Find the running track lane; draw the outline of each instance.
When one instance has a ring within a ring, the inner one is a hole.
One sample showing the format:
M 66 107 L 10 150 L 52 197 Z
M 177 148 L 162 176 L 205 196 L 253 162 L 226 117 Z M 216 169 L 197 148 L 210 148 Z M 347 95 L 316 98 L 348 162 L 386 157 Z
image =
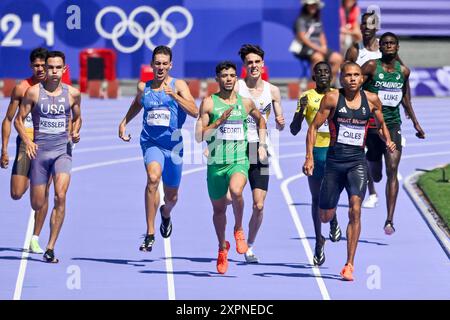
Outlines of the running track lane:
M 272 175 L 265 210 L 265 218 L 256 242 L 255 251 L 263 262 L 258 265 L 245 265 L 242 255 L 236 253 L 232 237 L 233 217 L 230 206 L 228 210 L 227 236 L 231 243 L 229 272 L 223 277 L 216 272 L 217 243 L 212 221 L 212 212 L 206 188 L 206 172 L 201 164 L 186 164 L 178 203 L 174 211 L 174 232 L 170 239 L 173 271 L 173 293 L 169 289 L 171 280 L 167 275 L 163 240 L 157 231 L 154 252 L 142 253 L 137 250 L 145 227 L 143 198 L 145 182 L 145 174 L 138 142 L 140 126 L 139 116 L 128 126 L 133 138 L 128 145 L 117 139 L 117 126 L 130 100 L 125 98 L 114 101 L 84 100 L 82 141 L 74 151 L 74 173 L 68 195 L 66 219 L 56 249 L 61 264 L 51 266 L 41 262 L 41 255 L 30 255 L 25 269 L 21 299 L 30 299 L 259 299 L 429 299 L 449 299 L 450 277 L 449 260 L 404 191 L 400 188 L 395 220 L 398 232 L 392 237 L 385 236 L 382 229 L 385 218 L 384 181 L 376 186 L 380 196 L 380 206 L 375 209 L 363 209 L 361 237 L 355 261 L 355 283 L 339 281 L 339 272 L 345 262 L 346 246 L 345 238 L 338 243 L 326 242 L 326 262 L 321 268 L 312 268 L 306 251 L 314 249 L 314 235 L 310 212 L 310 196 L 306 178 L 299 175 L 304 156 L 305 127 L 297 137 L 292 137 L 287 128 L 281 135 L 279 150 L 283 180 Z M 416 138 L 409 120 L 404 120 L 404 133 L 407 143 L 400 166 L 401 176 L 407 176 L 417 168 L 427 168 L 450 162 L 447 122 L 450 112 L 449 99 L 414 99 L 416 112 L 428 138 L 424 142 Z M 0 171 L 0 197 L 2 205 L 0 231 L 0 299 L 13 299 L 28 220 L 30 214 L 28 193 L 22 201 L 13 201 L 8 197 L 10 169 Z M 344 195 L 337 213 L 344 233 L 347 221 L 346 200 Z M 248 187 L 245 192 L 246 205 L 244 228 L 247 232 L 251 209 L 251 194 Z M 296 104 L 292 101 L 284 101 L 288 125 Z M 47 222 L 40 239 L 41 246 L 45 245 L 49 232 Z M 79 275 L 81 289 L 73 289 L 74 275 Z M 185 128 L 192 131 L 194 121 L 188 120 Z M 14 143 L 11 139 L 9 154 L 14 156 Z M 188 157 L 191 161 L 199 157 L 198 152 Z M 328 226 L 323 226 L 323 235 L 328 235 Z M 299 222 L 307 237 L 299 232 Z M 288 206 L 289 195 L 294 203 Z M 428 112 L 432 104 L 434 113 Z

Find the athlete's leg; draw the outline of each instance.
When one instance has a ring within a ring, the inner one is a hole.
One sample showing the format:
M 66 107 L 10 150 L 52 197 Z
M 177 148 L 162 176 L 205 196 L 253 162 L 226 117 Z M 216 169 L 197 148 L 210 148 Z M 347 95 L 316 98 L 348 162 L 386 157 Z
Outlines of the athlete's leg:
M 159 162 L 153 161 L 146 165 L 147 181 L 145 191 L 145 207 L 146 213 L 147 231 L 147 235 L 154 235 L 155 233 L 154 226 L 156 213 L 159 206 L 160 198 L 158 187 L 159 185 L 162 173 L 162 168 Z
M 398 168 L 402 153 L 401 150 L 396 150 L 392 153 L 388 152 L 385 153 L 386 169 L 387 181 L 386 188 L 387 210 L 387 220 L 392 222 L 396 205 L 397 196 L 398 194 L 399 184 L 397 176 L 398 172 Z
M 321 228 L 321 222 L 319 214 L 319 200 L 321 180 L 314 178 L 316 177 L 310 176 L 308 179 L 309 188 L 311 193 L 312 200 L 311 209 L 311 213 L 314 225 L 314 226 L 316 241 L 321 241 L 322 239 Z
M 19 137 L 16 140 L 16 155 L 12 169 L 10 185 L 11 198 L 15 200 L 19 200 L 27 190 L 29 186 L 29 177 L 31 162 L 26 153 L 26 146 Z
M 17 200 L 21 199 L 23 195 L 27 190 L 29 186 L 29 179 L 27 176 L 17 175 L 13 175 L 12 174 L 10 183 L 11 197 L 13 200 Z
M 225 235 L 226 223 L 227 222 L 226 217 L 226 200 L 224 196 L 220 199 L 216 200 L 211 200 L 213 208 L 213 221 L 217 238 L 218 239 L 219 249 L 226 249 L 226 239 Z
M 33 236 L 39 236 L 44 225 L 48 210 L 49 204 L 49 191 L 52 180 L 52 178 L 50 178 L 47 184 L 45 192 L 45 200 L 44 204 L 40 209 L 35 211 L 35 220 L 34 225 Z
M 354 266 L 354 258 L 357 246 L 359 239 L 361 228 L 360 218 L 361 214 L 361 205 L 362 199 L 356 195 L 352 195 L 349 200 L 349 221 L 346 234 L 347 236 L 347 262 Z
M 267 193 L 268 191 L 256 188 L 252 191 L 253 201 L 253 210 L 251 218 L 249 222 L 249 226 L 248 241 L 249 244 L 253 244 L 255 241 L 257 233 L 261 225 L 263 220 L 263 216 L 264 204 Z
M 57 173 L 54 177 L 55 200 L 54 209 L 52 213 L 50 224 L 50 236 L 48 244 L 47 249 L 53 250 L 57 239 L 61 229 L 65 216 L 66 196 L 67 192 L 70 182 L 70 174 L 66 173 Z M 44 185 L 45 190 L 46 189 L 47 185 Z
M 229 186 L 230 194 L 231 194 L 233 210 L 235 218 L 235 224 L 234 229 L 235 231 L 242 230 L 242 226 L 243 214 L 244 205 L 243 190 L 245 186 L 247 181 L 247 177 L 243 174 L 238 172 L 232 174 L 230 179 Z
M 165 203 L 162 210 L 162 214 L 164 218 L 170 218 L 170 213 L 173 208 L 176 204 L 178 199 L 178 188 L 171 187 L 164 185 L 164 203 Z

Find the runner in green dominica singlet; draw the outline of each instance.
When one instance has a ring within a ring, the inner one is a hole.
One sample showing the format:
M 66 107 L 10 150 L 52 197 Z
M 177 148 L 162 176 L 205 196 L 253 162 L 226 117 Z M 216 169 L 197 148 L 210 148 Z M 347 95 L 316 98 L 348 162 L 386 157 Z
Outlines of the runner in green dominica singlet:
M 216 68 L 216 79 L 219 84 L 220 91 L 216 94 L 205 98 L 202 102 L 200 109 L 200 115 L 196 127 L 196 142 L 208 141 L 208 155 L 207 178 L 208 191 L 214 211 L 213 220 L 219 244 L 219 250 L 217 264 L 218 273 L 225 273 L 228 267 L 227 255 L 230 245 L 225 236 L 226 223 L 227 193 L 229 189 L 235 218 L 234 235 L 236 242 L 236 251 L 240 254 L 246 253 L 248 249 L 242 226 L 244 201 L 242 193 L 248 179 L 249 162 L 247 151 L 248 142 L 247 135 L 247 115 L 252 116 L 257 124 L 259 131 L 260 146 L 258 150 L 260 159 L 265 160 L 267 156 L 267 152 L 264 146 L 266 142 L 266 127 L 265 120 L 250 99 L 244 98 L 234 91 L 236 80 L 236 67 L 234 63 L 225 61 L 218 64 Z
M 368 149 L 366 157 L 368 161 L 371 176 L 375 182 L 379 182 L 382 177 L 382 155 L 384 154 L 387 178 L 386 190 L 387 208 L 387 218 L 385 222 L 384 229 L 385 233 L 389 235 L 395 232 L 393 225 L 393 218 L 399 186 L 397 175 L 402 151 L 400 104 L 405 107 L 405 112 L 412 122 L 416 131 L 416 136 L 421 139 L 425 138 L 425 134 L 420 126 L 413 110 L 410 97 L 409 82 L 410 70 L 398 61 L 398 56 L 399 42 L 397 37 L 394 33 L 386 32 L 380 38 L 380 50 L 383 56 L 379 59 L 371 60 L 365 63 L 362 67 L 362 72 L 365 77 L 365 84 L 364 88 L 369 91 L 377 94 L 382 104 L 382 112 L 386 125 L 389 130 L 392 141 L 396 144 L 397 149 L 393 153 L 387 152 L 385 144 L 378 135 L 373 134 L 369 134 L 366 142 Z M 369 130 L 375 130 L 373 118 L 369 126 Z

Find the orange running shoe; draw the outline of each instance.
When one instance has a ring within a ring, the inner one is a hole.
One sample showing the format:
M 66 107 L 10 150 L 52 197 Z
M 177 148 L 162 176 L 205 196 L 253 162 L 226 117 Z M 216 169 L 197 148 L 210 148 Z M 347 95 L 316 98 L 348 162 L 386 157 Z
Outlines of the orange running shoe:
M 218 254 L 217 265 L 217 270 L 220 274 L 224 274 L 227 270 L 228 266 L 228 261 L 227 257 L 228 251 L 230 247 L 230 244 L 227 240 L 226 242 L 226 249 L 220 249 Z
M 344 280 L 348 281 L 352 281 L 354 280 L 353 275 L 354 268 L 353 268 L 352 264 L 348 263 L 344 266 L 344 267 L 340 273 Z
M 234 232 L 234 236 L 236 241 L 236 250 L 239 254 L 243 254 L 247 252 L 248 248 L 247 241 L 246 243 L 245 236 L 243 230 L 239 230 Z

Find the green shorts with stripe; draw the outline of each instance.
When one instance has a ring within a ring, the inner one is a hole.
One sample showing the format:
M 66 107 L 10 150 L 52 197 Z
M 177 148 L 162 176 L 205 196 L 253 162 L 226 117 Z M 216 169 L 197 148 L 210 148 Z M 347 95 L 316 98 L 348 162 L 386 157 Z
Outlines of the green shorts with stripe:
M 209 197 L 213 200 L 218 200 L 226 195 L 229 187 L 229 183 L 232 175 L 236 173 L 241 173 L 248 179 L 249 162 L 237 164 L 210 165 L 207 166 L 207 181 L 208 191 Z

